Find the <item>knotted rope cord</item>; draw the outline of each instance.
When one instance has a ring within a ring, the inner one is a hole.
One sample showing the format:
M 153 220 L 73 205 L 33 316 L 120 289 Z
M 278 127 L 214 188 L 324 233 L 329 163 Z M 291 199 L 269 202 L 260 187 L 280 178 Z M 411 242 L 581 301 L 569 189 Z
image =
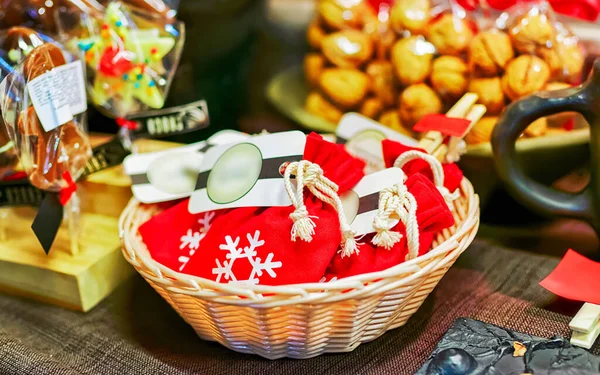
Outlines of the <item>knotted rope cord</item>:
M 405 260 L 413 259 L 418 256 L 419 246 L 419 229 L 416 215 L 417 207 L 417 203 L 414 197 L 408 190 L 403 180 L 402 182 L 385 188 L 380 192 L 378 212 L 374 220 L 373 227 L 377 231 L 372 241 L 374 245 L 383 247 L 389 250 L 398 242 L 402 239 L 402 234 L 391 230 L 393 225 L 389 222 L 394 215 L 398 217 L 405 227 L 407 239 L 408 253 Z
M 315 216 L 310 216 L 304 202 L 304 187 L 308 188 L 311 193 L 318 199 L 334 207 L 338 215 L 342 234 L 341 252 L 343 257 L 358 253 L 358 245 L 355 238 L 356 233 L 348 223 L 343 208 L 342 203 L 337 192 L 339 188 L 336 184 L 323 175 L 323 170 L 316 164 L 306 160 L 300 160 L 302 161 L 289 163 L 285 168 L 284 177 L 285 188 L 290 199 L 295 209 L 289 216 L 293 223 L 291 234 L 292 242 L 298 238 L 307 242 L 311 242 L 314 234 L 316 225 L 312 219 L 319 219 Z M 291 179 L 292 174 L 296 176 L 296 188 L 294 189 Z
M 397 158 L 394 164 L 394 167 L 402 168 L 405 165 L 412 160 L 421 159 L 428 163 L 433 173 L 434 183 L 446 202 L 450 210 L 454 210 L 453 201 L 460 197 L 460 193 L 458 189 L 452 194 L 444 185 L 444 180 L 445 178 L 442 164 L 433 156 L 423 152 L 415 150 L 411 150 L 404 153 Z

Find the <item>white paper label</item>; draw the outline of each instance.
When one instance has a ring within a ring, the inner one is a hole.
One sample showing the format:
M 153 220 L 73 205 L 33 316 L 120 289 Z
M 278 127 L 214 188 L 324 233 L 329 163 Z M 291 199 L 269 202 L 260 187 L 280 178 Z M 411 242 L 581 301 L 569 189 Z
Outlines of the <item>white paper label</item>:
M 365 174 L 369 174 L 380 170 L 385 169 L 381 140 L 388 139 L 397 141 L 409 146 L 416 146 L 418 142 L 412 138 L 397 132 L 357 113 L 348 113 L 342 117 L 336 131 L 337 143 L 344 144 L 348 152 L 366 162 Z
M 389 168 L 384 170 L 367 175 L 351 190 L 342 195 L 341 199 L 345 214 L 352 228 L 358 236 L 375 232 L 373 226 L 373 222 L 378 211 L 379 205 L 379 194 L 383 189 L 400 183 L 404 183 L 406 177 L 401 168 Z M 398 222 L 397 218 L 389 224 L 394 227 Z
M 288 161 L 298 161 L 302 159 L 306 140 L 306 136 L 302 132 L 296 131 L 290 131 L 253 137 L 249 140 L 212 148 L 205 155 L 194 192 L 191 197 L 189 211 L 194 214 L 219 209 L 239 207 L 254 207 L 287 206 L 291 204 L 285 189 L 284 180 L 279 170 L 282 164 Z
M 87 103 L 84 78 L 82 64 L 79 60 L 71 63 L 57 67 L 46 73 L 32 80 L 27 84 L 28 92 L 37 115 L 45 131 L 50 131 L 72 120 L 73 116 L 87 111 Z

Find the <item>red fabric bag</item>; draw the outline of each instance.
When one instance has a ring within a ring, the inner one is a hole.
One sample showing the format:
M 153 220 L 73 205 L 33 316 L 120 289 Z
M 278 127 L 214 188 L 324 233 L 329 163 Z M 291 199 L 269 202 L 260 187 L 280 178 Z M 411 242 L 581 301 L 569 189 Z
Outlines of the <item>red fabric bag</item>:
M 387 168 L 393 167 L 398 157 L 409 151 L 417 151 L 425 153 L 427 152 L 422 149 L 405 145 L 399 142 L 385 139 L 382 142 L 383 155 Z M 450 164 L 446 163 L 442 165 L 444 176 L 444 185 L 452 194 L 459 187 L 463 177 L 463 173 L 455 163 Z M 419 159 L 408 162 L 402 169 L 409 177 L 417 173 L 422 173 L 434 183 L 434 178 L 432 168 L 425 160 Z
M 227 210 L 197 214 L 191 214 L 188 209 L 189 199 L 185 199 L 173 206 L 154 216 L 139 228 L 139 232 L 153 259 L 171 269 L 180 272 L 185 272 L 189 260 L 195 257 L 202 241 L 215 218 L 226 213 Z
M 284 171 L 286 176 L 295 175 L 298 188 L 289 183 L 285 185 L 294 205 L 285 207 L 252 208 L 236 208 L 215 220 L 202 243 L 200 256 L 192 258 L 185 269 L 186 273 L 225 283 L 277 285 L 311 282 L 319 282 L 343 240 L 351 253 L 354 240 L 354 234 L 345 220 L 338 195 L 348 191 L 362 179 L 364 163 L 350 155 L 343 146 L 334 144 L 313 133 L 307 137 L 303 161 L 289 164 Z
M 417 173 L 409 176 L 405 183 L 408 192 L 412 194 L 416 203 L 416 219 L 418 236 L 417 256 L 425 254 L 430 250 L 435 234 L 443 229 L 454 226 L 454 220 L 446 202 L 437 188 L 424 174 Z M 359 246 L 359 254 L 347 257 L 336 255 L 324 279 L 329 281 L 333 278 L 342 278 L 367 273 L 381 271 L 404 262 L 409 254 L 408 242 L 409 236 L 404 225 L 401 221 L 390 231 L 401 234 L 399 241 L 390 248 L 372 245 L 375 236 L 371 235 L 365 238 L 365 242 Z

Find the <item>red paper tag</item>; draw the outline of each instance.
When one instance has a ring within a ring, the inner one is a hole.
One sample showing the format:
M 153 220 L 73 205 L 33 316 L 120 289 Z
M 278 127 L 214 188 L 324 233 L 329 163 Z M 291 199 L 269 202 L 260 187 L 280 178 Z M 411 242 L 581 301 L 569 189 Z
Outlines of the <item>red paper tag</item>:
M 569 249 L 559 264 L 540 284 L 544 288 L 557 295 L 568 299 L 596 304 L 600 304 L 600 263 L 593 261 L 574 251 Z
M 413 130 L 418 132 L 437 131 L 444 135 L 458 137 L 463 137 L 469 128 L 470 121 L 460 118 L 453 118 L 440 114 L 436 114 L 432 115 L 425 115 L 413 128 Z

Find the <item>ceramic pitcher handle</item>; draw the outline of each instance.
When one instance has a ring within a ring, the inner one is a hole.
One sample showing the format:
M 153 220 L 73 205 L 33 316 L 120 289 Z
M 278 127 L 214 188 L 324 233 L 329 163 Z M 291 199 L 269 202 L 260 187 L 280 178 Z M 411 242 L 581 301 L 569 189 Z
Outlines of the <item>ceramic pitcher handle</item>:
M 594 104 L 588 91 L 589 83 L 579 87 L 549 92 L 542 92 L 517 101 L 508 106 L 498 121 L 492 136 L 492 144 L 496 168 L 501 178 L 511 193 L 532 209 L 543 214 L 555 216 L 572 217 L 588 220 L 593 216 L 591 210 L 592 204 L 589 189 L 577 194 L 561 192 L 541 184 L 526 176 L 516 157 L 516 144 L 517 140 L 524 130 L 534 121 L 539 118 L 568 111 L 581 113 L 591 124 L 590 109 Z

